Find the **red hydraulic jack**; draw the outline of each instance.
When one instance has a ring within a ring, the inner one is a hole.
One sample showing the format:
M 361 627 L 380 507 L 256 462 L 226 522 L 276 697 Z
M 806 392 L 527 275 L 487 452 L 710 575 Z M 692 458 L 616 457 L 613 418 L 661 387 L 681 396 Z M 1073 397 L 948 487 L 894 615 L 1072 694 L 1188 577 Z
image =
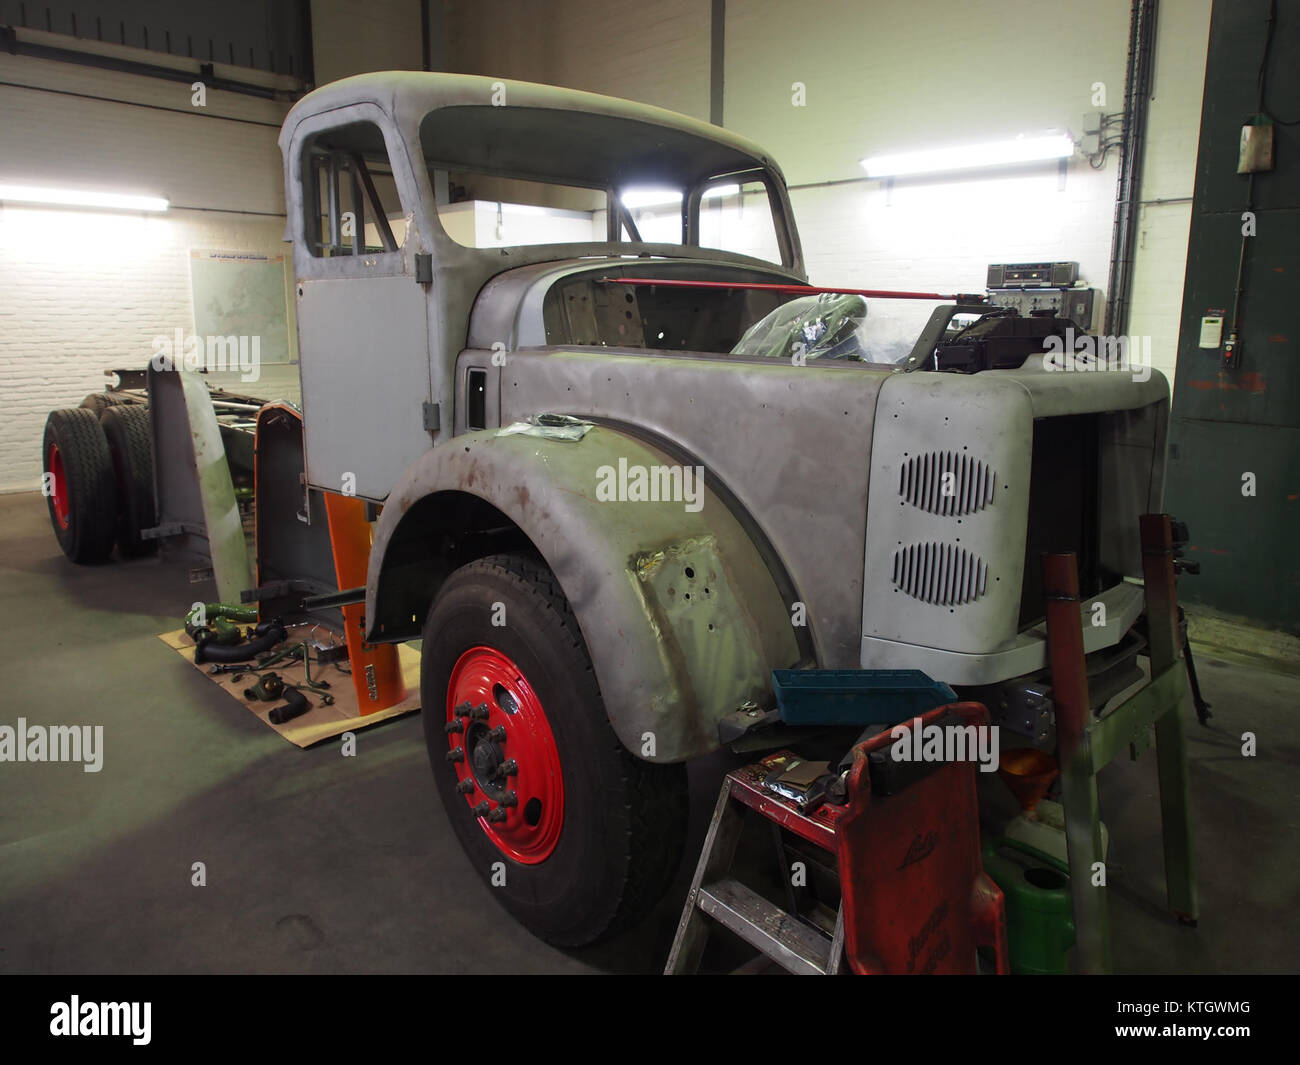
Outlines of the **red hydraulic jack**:
M 1175 585 L 1174 545 L 1169 515 L 1151 513 L 1140 518 L 1151 680 L 1123 703 L 1098 719 L 1092 712 L 1087 679 L 1077 567 L 1074 554 L 1045 554 L 1043 559 L 1048 651 L 1056 724 L 1077 950 L 1076 966 L 1083 974 L 1111 972 L 1111 943 L 1096 775 L 1127 746 L 1134 759 L 1150 746 L 1152 727 L 1156 742 L 1168 910 L 1182 923 L 1195 926 L 1198 913 L 1193 857 L 1183 708 L 1188 701 L 1188 675 L 1179 634 Z

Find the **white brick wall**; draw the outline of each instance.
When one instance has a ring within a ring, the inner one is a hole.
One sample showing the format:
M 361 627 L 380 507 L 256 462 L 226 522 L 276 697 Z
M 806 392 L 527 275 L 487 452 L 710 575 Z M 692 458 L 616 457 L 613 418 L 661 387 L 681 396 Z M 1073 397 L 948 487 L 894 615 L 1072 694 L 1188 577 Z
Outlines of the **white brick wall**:
M 103 369 L 114 366 L 144 367 L 155 335 L 193 329 L 188 258 L 192 247 L 282 254 L 283 190 L 276 136 L 286 105 L 210 91 L 207 112 L 252 120 L 236 123 L 193 114 L 189 86 L 20 57 L 5 57 L 3 80 L 97 97 L 112 97 L 180 110 L 176 113 L 24 88 L 0 87 L 0 181 L 158 194 L 174 204 L 168 213 L 150 216 L 11 206 L 0 207 L 0 491 L 39 488 L 41 434 L 48 411 L 78 404 L 87 393 L 104 387 Z M 190 210 L 187 206 L 263 213 L 241 214 Z

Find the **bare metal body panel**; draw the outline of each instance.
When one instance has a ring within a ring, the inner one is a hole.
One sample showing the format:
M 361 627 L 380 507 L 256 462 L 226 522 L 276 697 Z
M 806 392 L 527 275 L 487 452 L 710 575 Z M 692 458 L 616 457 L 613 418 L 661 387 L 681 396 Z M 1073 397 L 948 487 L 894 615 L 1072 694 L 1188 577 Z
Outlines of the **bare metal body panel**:
M 769 688 L 771 669 L 796 663 L 799 653 L 782 597 L 747 533 L 706 485 L 702 508 L 693 512 L 680 505 L 597 500 L 598 469 L 620 461 L 652 467 L 673 462 L 667 454 L 614 429 L 597 427 L 576 442 L 478 432 L 458 436 L 455 445 L 431 449 L 402 476 L 378 521 L 368 577 L 367 618 L 390 617 L 383 600 L 399 596 L 402 573 L 384 566 L 388 545 L 408 543 L 423 516 L 416 508 L 449 508 L 453 493 L 490 501 L 527 536 L 564 588 L 591 652 L 597 678 L 615 730 L 627 748 L 653 761 L 680 761 L 717 747 L 716 723 L 746 699 L 761 700 Z
M 803 603 L 817 660 L 829 669 L 857 666 L 862 579 L 858 565 L 840 566 L 834 560 L 863 556 L 867 493 L 877 395 L 889 372 L 857 366 L 795 367 L 783 361 L 771 364 L 733 364 L 721 359 L 541 350 L 513 352 L 500 371 L 502 421 L 507 423 L 541 409 L 606 419 L 633 433 L 667 441 L 681 453 L 677 461 L 704 466 L 706 483 L 737 501 L 740 520 L 773 546 L 776 564 L 789 576 L 795 601 Z
M 358 476 L 357 493 L 385 504 L 375 532 L 367 590 L 367 636 L 380 641 L 415 637 L 444 577 L 464 561 L 500 550 L 536 550 L 555 574 L 577 615 L 615 731 L 631 752 L 658 761 L 678 761 L 716 748 L 718 722 L 746 700 L 770 700 L 770 669 L 785 666 L 917 668 L 954 685 L 997 683 L 1043 667 L 1044 637 L 1031 584 L 1041 543 L 1060 543 L 1047 499 L 1055 482 L 1088 501 L 1073 526 L 1087 531 L 1092 598 L 1083 604 L 1087 650 L 1116 645 L 1144 607 L 1133 535 L 1137 514 L 1160 509 L 1169 392 L 1159 373 L 1055 372 L 1035 358 L 1020 369 L 957 374 L 920 371 L 924 358 L 901 366 L 730 357 L 741 333 L 789 296 L 744 289 L 687 290 L 619 284 L 630 277 L 790 283 L 806 276 L 781 172 L 759 147 L 719 128 L 644 106 L 542 86 L 457 75 L 390 73 L 348 78 L 310 94 L 291 111 L 281 135 L 298 292 L 307 467 L 310 483 L 336 492 L 344 472 Z M 592 189 L 664 182 L 683 190 L 683 245 L 610 242 L 498 248 L 463 248 L 441 228 L 430 169 L 458 163 L 546 182 L 590 170 Z M 380 127 L 406 223 L 403 246 L 375 255 L 314 257 L 303 182 L 312 135 L 361 121 Z M 782 264 L 695 246 L 704 184 L 728 173 L 759 176 L 768 189 Z M 601 470 L 620 464 L 703 469 L 703 506 L 605 499 L 596 492 Z M 570 414 L 597 423 L 579 442 L 499 433 L 499 428 L 540 413 Z

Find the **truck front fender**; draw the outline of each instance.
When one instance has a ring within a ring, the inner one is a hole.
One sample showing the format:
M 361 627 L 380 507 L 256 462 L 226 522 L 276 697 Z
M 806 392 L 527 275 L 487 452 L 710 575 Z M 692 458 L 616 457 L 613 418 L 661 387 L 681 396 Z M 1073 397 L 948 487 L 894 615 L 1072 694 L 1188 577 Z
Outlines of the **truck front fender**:
M 400 572 L 420 550 L 426 559 L 445 550 L 428 535 L 430 511 L 462 505 L 468 496 L 490 505 L 526 536 L 555 575 L 571 605 L 587 645 L 611 723 L 625 748 L 648 761 L 677 762 L 718 748 L 717 722 L 747 701 L 770 702 L 770 669 L 793 666 L 800 657 L 790 612 L 757 549 L 727 507 L 711 492 L 704 467 L 682 467 L 656 448 L 612 428 L 596 426 L 577 441 L 483 431 L 462 434 L 424 454 L 402 475 L 383 507 L 370 556 L 366 599 L 367 637 L 373 640 L 391 639 L 416 618 L 409 583 Z M 422 605 L 425 611 L 445 571 L 424 587 Z M 653 484 L 655 501 L 638 497 Z

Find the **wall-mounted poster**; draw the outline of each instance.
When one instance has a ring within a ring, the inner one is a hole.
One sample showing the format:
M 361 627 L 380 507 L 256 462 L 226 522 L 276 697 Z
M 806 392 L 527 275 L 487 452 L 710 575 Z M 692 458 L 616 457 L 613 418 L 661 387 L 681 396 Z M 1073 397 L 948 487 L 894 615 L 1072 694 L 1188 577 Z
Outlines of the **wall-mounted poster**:
M 242 252 L 192 250 L 190 254 L 191 281 L 195 334 L 200 337 L 236 338 L 242 352 L 257 352 L 256 359 L 262 364 L 282 364 L 290 361 L 284 257 Z

